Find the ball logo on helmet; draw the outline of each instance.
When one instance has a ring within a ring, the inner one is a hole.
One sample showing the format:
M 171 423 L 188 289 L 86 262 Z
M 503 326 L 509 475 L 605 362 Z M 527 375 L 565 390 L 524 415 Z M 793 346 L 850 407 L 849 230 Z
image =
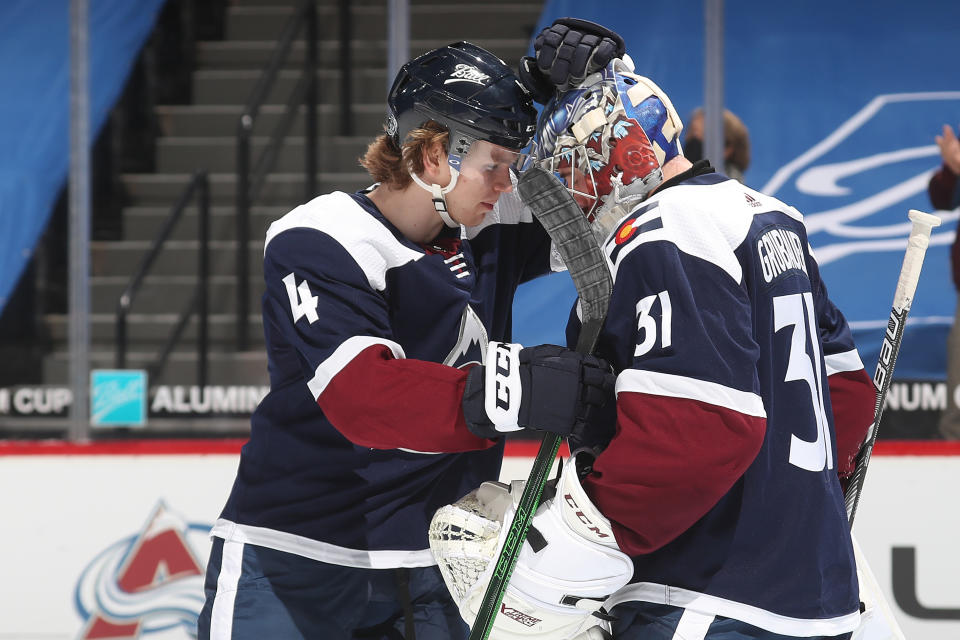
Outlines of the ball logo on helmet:
M 491 78 L 474 66 L 462 63 L 456 65 L 450 76 L 444 83 L 445 85 L 457 82 L 470 82 L 481 85 Z

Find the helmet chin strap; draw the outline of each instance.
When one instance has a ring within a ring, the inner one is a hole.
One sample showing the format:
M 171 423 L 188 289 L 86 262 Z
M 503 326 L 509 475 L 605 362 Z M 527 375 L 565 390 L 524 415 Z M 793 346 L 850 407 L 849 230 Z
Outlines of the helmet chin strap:
M 411 170 L 410 175 L 416 184 L 431 193 L 434 206 L 436 211 L 447 227 L 459 229 L 460 225 L 452 219 L 449 213 L 445 199 L 445 195 L 451 191 L 455 186 L 459 175 L 459 171 L 451 167 L 451 182 L 445 187 L 441 187 L 436 183 L 429 185 Z

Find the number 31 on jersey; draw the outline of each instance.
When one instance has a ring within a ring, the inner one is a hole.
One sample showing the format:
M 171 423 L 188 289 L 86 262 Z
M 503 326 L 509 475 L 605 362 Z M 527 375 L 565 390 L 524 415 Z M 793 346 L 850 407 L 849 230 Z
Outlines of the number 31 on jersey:
M 656 294 L 644 297 L 636 305 L 638 340 L 633 357 L 641 356 L 652 350 L 659 339 L 661 348 L 666 348 L 672 345 L 672 308 L 668 291 L 664 290 Z M 655 306 L 659 306 L 659 314 L 654 314 Z M 658 327 L 658 318 L 660 322 Z

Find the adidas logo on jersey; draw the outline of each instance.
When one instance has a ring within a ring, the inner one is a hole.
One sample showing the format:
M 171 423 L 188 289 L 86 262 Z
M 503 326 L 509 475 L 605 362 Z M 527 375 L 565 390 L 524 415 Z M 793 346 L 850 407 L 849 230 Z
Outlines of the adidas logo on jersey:
M 757 242 L 757 250 L 764 280 L 769 283 L 779 276 L 791 270 L 799 270 L 807 274 L 803 245 L 798 235 L 789 229 L 781 228 L 774 228 L 761 235 Z
M 753 197 L 748 193 L 744 192 L 745 199 L 749 206 L 754 207 L 760 207 L 763 205 L 757 199 Z

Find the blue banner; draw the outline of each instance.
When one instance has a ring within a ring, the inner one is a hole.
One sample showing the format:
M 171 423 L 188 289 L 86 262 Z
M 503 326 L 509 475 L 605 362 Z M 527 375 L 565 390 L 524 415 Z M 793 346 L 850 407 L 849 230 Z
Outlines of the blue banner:
M 3 0 L 0 4 L 0 170 L 0 313 L 6 304 L 44 229 L 59 191 L 65 184 L 69 168 L 70 76 L 70 45 L 69 0 Z M 151 30 L 165 0 L 89 0 L 89 83 L 92 138 L 99 131 L 122 90 L 131 67 Z

